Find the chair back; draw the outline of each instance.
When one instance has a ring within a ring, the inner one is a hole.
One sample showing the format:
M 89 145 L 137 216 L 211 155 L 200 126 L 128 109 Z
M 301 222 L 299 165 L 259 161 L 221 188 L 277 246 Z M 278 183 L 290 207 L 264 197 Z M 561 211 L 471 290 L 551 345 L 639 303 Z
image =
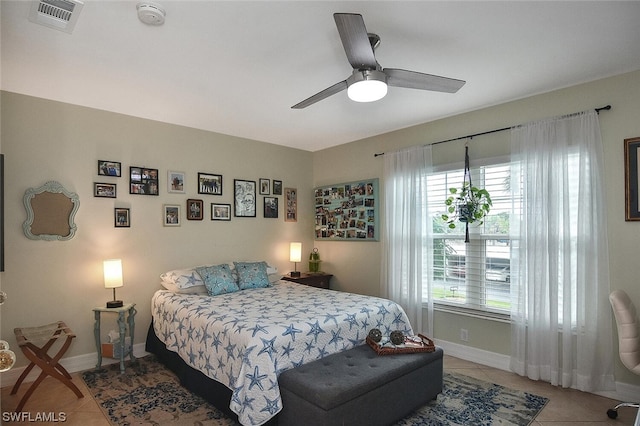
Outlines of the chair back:
M 629 370 L 636 374 L 640 375 L 640 325 L 635 306 L 628 296 L 627 293 L 621 290 L 615 290 L 610 294 L 609 299 L 613 310 L 617 325 L 619 344 L 619 355 L 622 362 Z

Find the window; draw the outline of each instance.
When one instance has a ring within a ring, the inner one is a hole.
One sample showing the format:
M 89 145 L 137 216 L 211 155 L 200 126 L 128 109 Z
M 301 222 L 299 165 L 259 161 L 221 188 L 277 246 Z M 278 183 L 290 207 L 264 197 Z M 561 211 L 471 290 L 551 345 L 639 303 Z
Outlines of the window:
M 510 309 L 510 287 L 511 249 L 509 227 L 510 217 L 514 204 L 511 193 L 510 165 L 506 163 L 483 166 L 471 169 L 471 178 L 474 186 L 487 188 L 491 196 L 493 207 L 482 225 L 469 225 L 470 242 L 465 244 L 465 224 L 457 223 L 455 229 L 450 229 L 440 216 L 445 210 L 445 201 L 450 195 L 449 188 L 454 187 L 458 188 L 462 185 L 464 174 L 462 169 L 433 173 L 427 177 L 428 217 L 432 217 L 433 231 L 433 268 L 426 268 L 431 276 L 425 277 L 432 285 L 432 298 L 440 307 L 460 308 L 499 314 L 508 314 Z

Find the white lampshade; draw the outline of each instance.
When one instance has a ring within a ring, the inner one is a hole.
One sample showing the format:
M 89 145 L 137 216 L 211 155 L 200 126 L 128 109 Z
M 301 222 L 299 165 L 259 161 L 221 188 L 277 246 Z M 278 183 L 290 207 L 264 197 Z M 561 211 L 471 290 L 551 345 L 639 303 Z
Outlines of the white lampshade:
M 105 288 L 117 288 L 123 286 L 122 265 L 121 259 L 110 259 L 104 261 L 103 265 L 104 273 L 104 282 Z
M 301 262 L 302 250 L 302 243 L 300 242 L 291 242 L 290 245 L 290 262 Z

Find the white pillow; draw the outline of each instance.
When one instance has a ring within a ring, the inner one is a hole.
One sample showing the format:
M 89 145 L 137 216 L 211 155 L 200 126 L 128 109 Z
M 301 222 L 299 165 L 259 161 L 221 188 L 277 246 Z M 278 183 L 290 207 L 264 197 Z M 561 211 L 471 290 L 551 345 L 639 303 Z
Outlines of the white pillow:
M 161 285 L 167 290 L 175 293 L 184 294 L 197 294 L 208 295 L 208 290 L 207 292 L 206 286 L 202 285 L 194 286 L 182 289 L 179 288 L 175 285 L 171 283 L 165 281 L 161 281 Z
M 200 293 L 204 287 L 204 293 L 206 293 L 206 289 L 205 284 L 201 277 L 193 267 L 188 269 L 178 269 L 166 272 L 160 275 L 161 283 L 166 289 L 177 293 Z
M 275 273 L 273 274 L 268 274 L 268 279 L 271 284 L 272 284 L 278 281 L 282 278 L 282 275 Z
M 278 271 L 277 267 L 272 267 L 267 264 L 267 273 L 268 275 L 277 274 L 278 272 Z

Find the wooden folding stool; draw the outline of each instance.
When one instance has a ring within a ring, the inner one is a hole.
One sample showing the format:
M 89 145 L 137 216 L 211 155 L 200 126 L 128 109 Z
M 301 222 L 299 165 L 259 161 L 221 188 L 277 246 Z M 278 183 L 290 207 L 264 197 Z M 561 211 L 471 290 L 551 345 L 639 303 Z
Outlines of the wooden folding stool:
M 62 357 L 69 347 L 72 341 L 76 336 L 66 325 L 63 321 L 53 323 L 37 327 L 23 328 L 15 328 L 14 331 L 18 345 L 30 362 L 15 384 L 10 394 L 16 394 L 21 384 L 36 364 L 42 370 L 39 376 L 31 385 L 20 401 L 15 411 L 20 413 L 29 398 L 44 379 L 48 376 L 54 377 L 74 392 L 78 398 L 83 398 L 83 394 L 71 380 L 71 376 L 59 362 Z M 56 341 L 63 337 L 67 337 L 59 351 L 52 357 L 47 353 Z

